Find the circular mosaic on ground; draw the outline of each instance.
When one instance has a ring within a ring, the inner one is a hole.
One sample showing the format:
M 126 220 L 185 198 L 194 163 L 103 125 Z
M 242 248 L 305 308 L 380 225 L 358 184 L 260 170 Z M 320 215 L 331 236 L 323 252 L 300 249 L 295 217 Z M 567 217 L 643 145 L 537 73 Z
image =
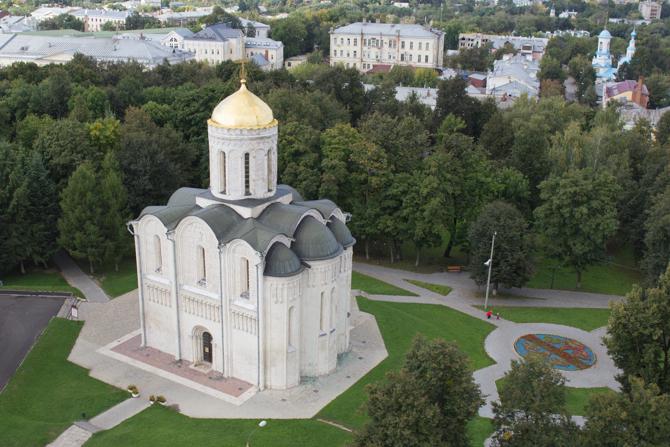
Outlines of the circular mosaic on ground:
M 551 366 L 556 369 L 568 371 L 574 371 L 586 369 L 592 366 L 596 363 L 596 355 L 589 347 L 578 341 L 573 339 L 555 335 L 547 334 L 527 334 L 517 339 L 514 345 L 516 352 L 523 357 L 533 354 L 540 355 L 547 359 Z

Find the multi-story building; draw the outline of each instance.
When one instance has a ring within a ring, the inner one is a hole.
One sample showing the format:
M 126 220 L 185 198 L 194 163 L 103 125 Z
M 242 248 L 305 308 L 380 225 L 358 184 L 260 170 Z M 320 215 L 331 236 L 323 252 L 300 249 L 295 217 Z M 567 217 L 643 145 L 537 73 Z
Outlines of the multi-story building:
M 99 9 L 79 9 L 68 13 L 84 22 L 84 32 L 100 32 L 105 24 L 110 23 L 114 26 L 115 29 L 125 29 L 126 19 L 130 14 L 128 11 L 122 11 Z
M 645 1 L 641 1 L 639 4 L 639 10 L 644 19 L 649 20 L 656 20 L 661 18 L 662 4 L 658 2 L 649 0 Z
M 459 50 L 482 47 L 490 44 L 492 51 L 505 47 L 505 45 L 510 45 L 525 57 L 530 57 L 535 60 L 541 59 L 548 43 L 549 38 L 497 35 L 479 33 L 461 33 L 459 36 Z
M 254 29 L 255 33 L 253 37 L 260 38 L 269 38 L 270 27 L 269 25 L 259 22 L 242 18 L 239 18 L 240 21 L 245 30 L 249 29 L 250 27 Z
M 209 26 L 195 34 L 185 28 L 180 28 L 173 30 L 161 38 L 161 43 L 166 46 L 187 51 L 194 53 L 195 60 L 208 62 L 214 64 L 229 60 L 237 60 L 248 58 L 265 70 L 276 69 L 282 69 L 284 61 L 283 52 L 284 47 L 282 42 L 266 38 L 255 37 L 251 38 L 245 36 L 243 30 L 231 28 L 223 23 Z
M 342 64 L 348 67 L 353 67 L 365 72 L 379 66 L 385 66 L 389 68 L 395 65 L 410 66 L 420 68 L 440 68 L 443 64 L 444 42 L 444 32 L 413 24 L 388 24 L 361 22 L 356 22 L 330 31 L 330 65 Z
M 509 55 L 503 56 L 503 59 L 495 61 L 493 70 L 488 75 L 486 81 L 486 95 L 501 96 L 513 98 L 517 98 L 523 94 L 533 97 L 537 97 L 539 93 L 540 82 L 537 76 L 539 69 L 539 65 L 538 61 L 518 54 L 513 56 Z

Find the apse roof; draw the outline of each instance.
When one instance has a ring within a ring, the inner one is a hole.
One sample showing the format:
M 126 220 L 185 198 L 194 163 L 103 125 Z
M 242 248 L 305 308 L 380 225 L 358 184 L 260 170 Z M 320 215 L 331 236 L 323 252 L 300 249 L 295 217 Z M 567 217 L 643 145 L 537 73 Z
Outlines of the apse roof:
M 330 200 L 302 201 L 302 197 L 292 188 L 285 185 L 279 185 L 273 203 L 266 207 L 258 218 L 242 218 L 229 204 L 255 206 L 274 199 L 246 199 L 238 201 L 226 201 L 218 199 L 219 203 L 203 208 L 196 204 L 196 197 L 213 198 L 209 190 L 194 188 L 181 188 L 173 193 L 166 206 L 149 206 L 142 211 L 139 218 L 152 214 L 161 221 L 168 231 L 176 229 L 182 219 L 192 216 L 203 220 L 210 228 L 220 243 L 224 244 L 237 240 L 244 240 L 255 250 L 261 253 L 266 253 L 266 275 L 271 276 L 289 276 L 303 271 L 305 262 L 330 259 L 340 254 L 344 248 L 352 246 L 355 241 L 345 224 L 331 215 L 339 208 Z M 300 200 L 288 204 L 277 202 L 277 198 L 293 192 L 293 197 Z M 313 216 L 316 210 L 329 223 L 326 225 Z M 280 245 L 287 249 L 276 248 Z M 291 244 L 289 248 L 283 244 Z

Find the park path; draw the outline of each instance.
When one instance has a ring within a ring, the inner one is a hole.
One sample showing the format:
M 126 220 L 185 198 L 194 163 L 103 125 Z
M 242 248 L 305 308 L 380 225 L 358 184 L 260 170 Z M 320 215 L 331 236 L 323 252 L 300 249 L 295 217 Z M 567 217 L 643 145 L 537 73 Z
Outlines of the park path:
M 104 303 L 110 299 L 100 286 L 89 276 L 81 270 L 81 269 L 64 250 L 60 250 L 54 257 L 54 261 L 58 266 L 67 282 L 73 287 L 77 288 L 83 293 L 85 298 L 90 302 Z
M 139 398 L 129 398 L 102 413 L 87 421 L 77 421 L 66 430 L 55 440 L 51 443 L 46 447 L 80 447 L 84 445 L 93 434 L 99 431 L 111 429 L 149 407 L 152 404 L 146 399 L 141 397 Z
M 574 372 L 562 372 L 566 377 L 568 386 L 581 388 L 608 387 L 618 391 L 619 385 L 615 378 L 619 372 L 610 358 L 602 341 L 607 328 L 603 327 L 589 332 L 569 326 L 541 323 L 517 323 L 503 319 L 487 320 L 483 311 L 473 306 L 482 305 L 482 291 L 466 273 L 438 273 L 424 274 L 361 263 L 354 263 L 354 270 L 417 294 L 417 296 L 399 296 L 377 295 L 360 292 L 362 296 L 372 300 L 406 303 L 437 304 L 449 307 L 497 326 L 485 339 L 485 350 L 495 363 L 474 372 L 473 376 L 485 398 L 485 404 L 479 409 L 479 415 L 486 418 L 493 418 L 492 402 L 499 400 L 496 383 L 511 367 L 511 362 L 519 358 L 514 350 L 513 343 L 518 337 L 527 333 L 550 333 L 583 341 L 593 350 L 599 360 L 592 368 Z M 517 297 L 489 298 L 491 307 L 500 306 L 564 307 L 575 308 L 608 308 L 610 303 L 622 300 L 621 296 L 557 290 L 533 289 L 503 290 Z M 446 297 L 405 281 L 409 279 L 450 286 L 452 290 Z M 584 424 L 583 416 L 573 416 L 573 421 L 580 425 Z M 484 444 L 488 447 L 491 443 L 490 437 Z
M 353 267 L 355 271 L 371 276 L 418 294 L 423 297 L 438 299 L 448 306 L 466 304 L 470 306 L 483 304 L 481 297 L 484 291 L 484 287 L 479 287 L 469 276 L 467 272 L 455 273 L 440 272 L 436 273 L 419 273 L 389 268 L 371 264 L 356 262 Z M 513 288 L 511 289 L 500 289 L 500 293 L 514 295 L 515 297 L 494 298 L 490 296 L 489 302 L 493 307 L 499 306 L 565 307 L 574 308 L 608 308 L 610 302 L 622 301 L 623 297 L 615 295 L 559 290 L 524 288 Z M 408 283 L 403 279 L 412 279 L 437 284 L 448 285 L 453 289 L 448 298 Z

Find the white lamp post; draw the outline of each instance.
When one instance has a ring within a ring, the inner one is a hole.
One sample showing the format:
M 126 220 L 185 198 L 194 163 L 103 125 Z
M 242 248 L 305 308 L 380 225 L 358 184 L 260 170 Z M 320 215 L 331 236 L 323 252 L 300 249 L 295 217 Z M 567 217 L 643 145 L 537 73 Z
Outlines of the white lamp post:
M 250 440 L 252 436 L 258 429 L 258 428 L 262 428 L 266 426 L 267 425 L 267 421 L 265 420 L 261 420 L 256 428 L 254 428 L 247 438 L 246 447 L 250 447 Z
M 492 237 L 490 258 L 484 263 L 488 268 L 488 276 L 486 289 L 485 300 L 485 310 L 489 309 L 488 308 L 488 304 L 489 292 L 491 277 L 492 270 L 493 258 L 495 239 L 497 233 L 495 230 Z

